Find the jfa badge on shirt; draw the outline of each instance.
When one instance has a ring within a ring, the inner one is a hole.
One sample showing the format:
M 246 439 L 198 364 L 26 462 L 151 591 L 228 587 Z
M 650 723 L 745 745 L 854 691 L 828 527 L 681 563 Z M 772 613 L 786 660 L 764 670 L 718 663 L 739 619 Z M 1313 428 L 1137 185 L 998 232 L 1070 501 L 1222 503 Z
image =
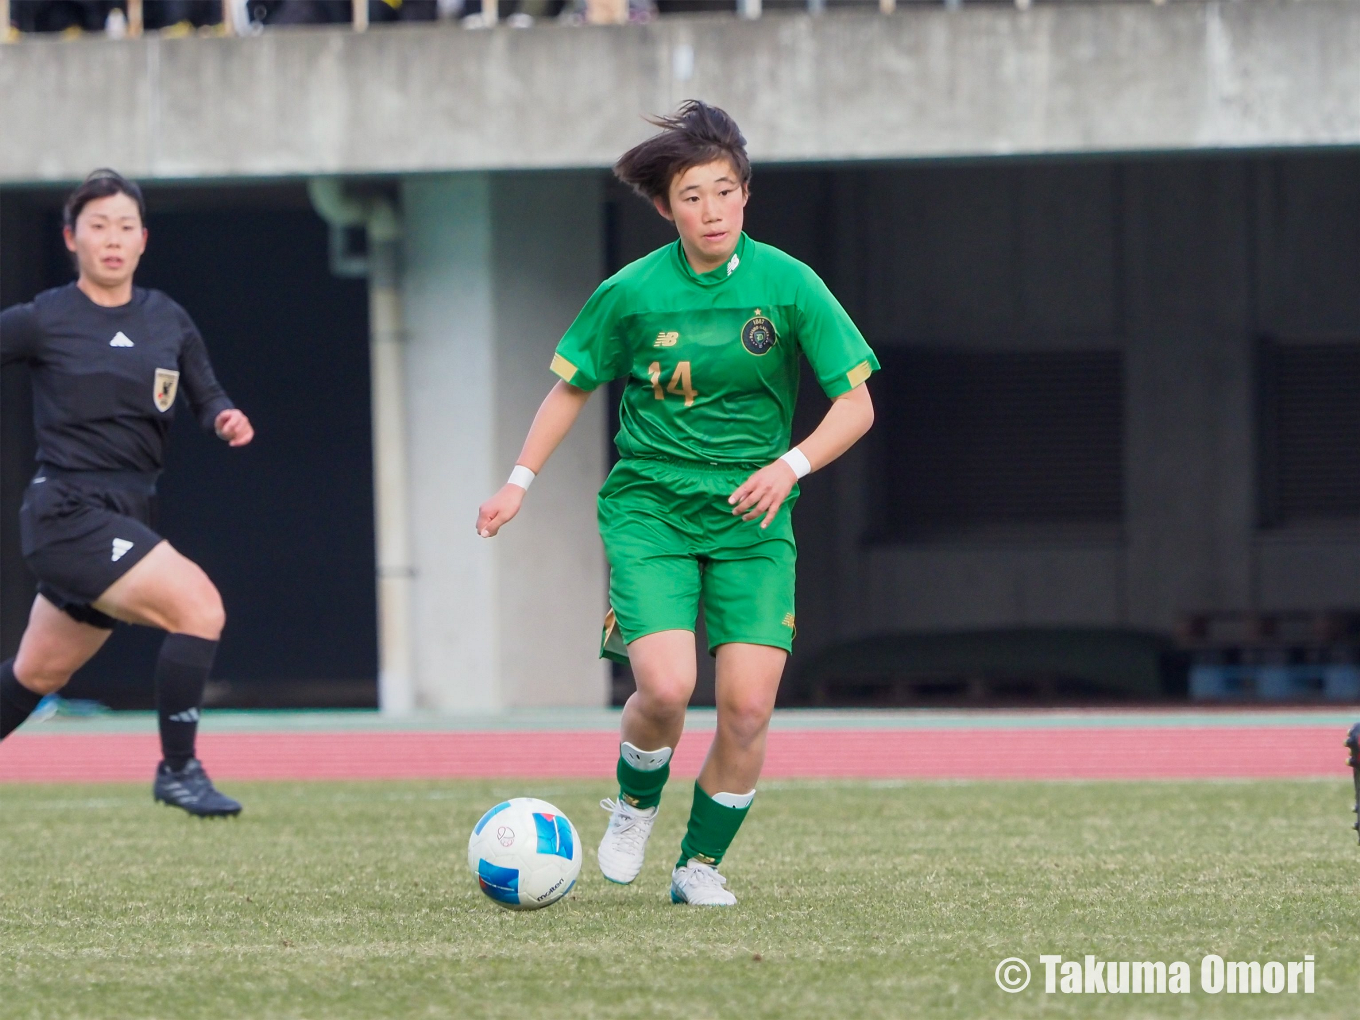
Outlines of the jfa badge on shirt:
M 176 397 L 180 372 L 176 370 L 157 368 L 155 374 L 153 398 L 155 405 L 160 412 L 167 412 L 173 405 Z

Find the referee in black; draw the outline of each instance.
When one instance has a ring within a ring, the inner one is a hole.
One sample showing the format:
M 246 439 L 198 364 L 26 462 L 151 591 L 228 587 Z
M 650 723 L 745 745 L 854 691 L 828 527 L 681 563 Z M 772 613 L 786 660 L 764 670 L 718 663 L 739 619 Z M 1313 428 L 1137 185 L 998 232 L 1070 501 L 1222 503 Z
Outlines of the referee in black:
M 133 277 L 147 242 L 144 199 L 137 185 L 111 170 L 96 170 L 73 192 L 64 208 L 64 239 L 78 266 L 78 280 L 0 313 L 0 355 L 4 363 L 25 362 L 31 365 L 38 465 L 19 512 L 24 559 L 38 579 L 38 592 L 16 657 L 0 665 L 0 741 L 29 716 L 43 696 L 59 690 L 105 643 L 117 621 L 154 627 L 167 631 L 154 671 L 163 758 L 155 775 L 153 798 L 202 817 L 237 815 L 242 805 L 218 792 L 195 756 L 195 739 L 204 689 L 225 620 L 221 596 L 206 574 L 153 530 L 155 491 L 178 393 L 182 392 L 197 420 L 235 448 L 251 443 L 254 428 L 216 381 L 202 338 L 185 310 L 161 292 L 133 287 Z

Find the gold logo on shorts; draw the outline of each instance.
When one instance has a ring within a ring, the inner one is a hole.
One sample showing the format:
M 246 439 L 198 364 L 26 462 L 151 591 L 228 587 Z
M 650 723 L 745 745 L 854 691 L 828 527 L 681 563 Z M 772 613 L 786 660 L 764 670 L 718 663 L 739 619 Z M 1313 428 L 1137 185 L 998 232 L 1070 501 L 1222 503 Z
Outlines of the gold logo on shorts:
M 163 413 L 168 411 L 173 405 L 176 398 L 180 372 L 176 370 L 157 368 L 155 372 L 153 395 L 154 402 L 157 409 Z
M 657 348 L 666 348 L 675 346 L 678 342 L 680 336 L 679 332 L 673 331 L 664 331 L 658 333 L 654 346 Z

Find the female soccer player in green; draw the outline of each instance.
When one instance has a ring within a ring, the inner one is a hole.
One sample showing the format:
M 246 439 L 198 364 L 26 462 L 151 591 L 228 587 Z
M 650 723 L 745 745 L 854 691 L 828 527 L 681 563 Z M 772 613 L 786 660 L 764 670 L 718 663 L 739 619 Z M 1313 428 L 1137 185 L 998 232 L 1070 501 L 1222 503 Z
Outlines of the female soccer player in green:
M 601 653 L 631 663 L 638 687 L 623 709 L 618 802 L 603 801 L 612 816 L 597 856 L 606 879 L 627 884 L 638 875 L 696 678 L 695 622 L 702 595 L 711 653 L 716 655 L 717 732 L 695 787 L 689 825 L 672 878 L 671 897 L 677 904 L 728 905 L 737 902 L 716 870 L 750 807 L 764 759 L 768 725 L 794 634 L 795 547 L 790 517 L 799 478 L 835 460 L 869 430 L 874 413 L 865 382 L 879 364 L 864 339 L 825 285 L 807 266 L 741 232 L 751 173 L 743 136 L 726 112 L 691 100 L 675 116 L 655 121 L 662 131 L 622 156 L 614 172 L 676 226 L 679 240 L 627 266 L 600 286 L 560 342 L 550 369 L 560 378 L 538 411 L 508 483 L 479 509 L 478 534 L 489 538 L 517 514 L 529 485 L 572 426 L 592 390 L 616 378 L 626 378 L 616 445 L 621 457 L 599 493 L 598 519 L 612 575 Z M 815 432 L 789 449 L 802 352 L 833 403 Z

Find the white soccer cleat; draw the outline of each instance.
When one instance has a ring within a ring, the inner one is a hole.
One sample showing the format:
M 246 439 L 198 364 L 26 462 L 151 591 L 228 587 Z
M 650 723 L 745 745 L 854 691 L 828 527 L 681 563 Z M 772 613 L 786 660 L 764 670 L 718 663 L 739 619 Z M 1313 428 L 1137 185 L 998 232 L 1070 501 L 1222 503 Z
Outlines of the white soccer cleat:
M 706 906 L 730 906 L 736 904 L 737 898 L 725 888 L 726 880 L 714 867 L 691 858 L 685 866 L 675 869 L 672 876 L 671 893 L 672 902 Z
M 633 882 L 641 870 L 644 862 L 646 845 L 651 833 L 659 808 L 639 809 L 621 800 L 617 802 L 608 798 L 599 802 L 602 808 L 611 812 L 609 825 L 598 849 L 597 860 L 605 878 L 613 883 L 626 884 Z

